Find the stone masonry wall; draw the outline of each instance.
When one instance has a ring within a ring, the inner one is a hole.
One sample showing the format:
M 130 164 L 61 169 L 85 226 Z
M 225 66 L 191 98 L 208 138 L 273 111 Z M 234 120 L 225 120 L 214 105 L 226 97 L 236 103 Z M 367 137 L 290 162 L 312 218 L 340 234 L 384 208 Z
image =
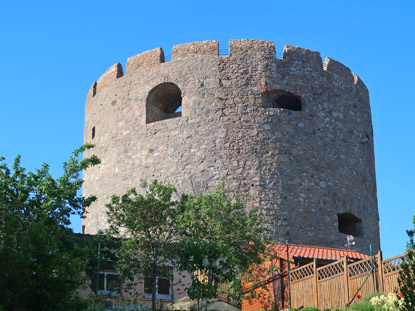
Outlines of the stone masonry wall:
M 149 180 L 156 179 L 171 183 L 184 192 L 190 192 L 205 185 L 215 186 L 223 176 L 229 189 L 244 193 L 248 198 L 248 207 L 258 206 L 266 216 L 274 239 L 292 243 L 344 247 L 346 234 L 339 232 L 339 214 L 353 215 L 359 219 L 360 232 L 355 238 L 358 250 L 367 253 L 369 244 L 376 250 L 380 248 L 373 143 L 373 135 L 368 91 L 362 81 L 346 67 L 333 59 L 326 58 L 323 66 L 319 52 L 286 45 L 281 59 L 276 59 L 274 43 L 260 40 L 230 40 L 228 56 L 219 56 L 218 41 L 206 41 L 183 44 L 173 47 L 171 62 L 164 62 L 164 54 L 161 48 L 148 51 L 128 59 L 124 76 L 120 64 L 113 65 L 91 88 L 86 100 L 84 141 L 97 145 L 91 152 L 101 158 L 102 164 L 84 172 L 84 196 L 95 194 L 99 199 L 90 208 L 83 222 L 86 233 L 94 233 L 107 226 L 105 205 L 113 193 L 121 194 L 131 187 L 139 185 L 141 179 Z M 149 91 L 164 83 L 172 83 L 180 89 L 182 101 L 182 112 L 174 117 L 159 121 L 147 123 L 145 114 L 153 109 L 147 102 Z M 301 111 L 273 107 L 273 95 L 285 91 L 301 99 Z

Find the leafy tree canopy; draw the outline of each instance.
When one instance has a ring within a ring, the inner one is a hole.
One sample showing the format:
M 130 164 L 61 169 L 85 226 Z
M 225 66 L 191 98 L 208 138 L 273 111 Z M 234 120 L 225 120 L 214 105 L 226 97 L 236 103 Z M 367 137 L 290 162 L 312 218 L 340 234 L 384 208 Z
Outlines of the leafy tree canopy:
M 183 196 L 183 212 L 178 223 L 181 240 L 181 246 L 179 260 L 180 268 L 193 273 L 192 286 L 188 289 L 189 297 L 196 300 L 209 299 L 217 296 L 219 292 L 224 292 L 235 303 L 239 303 L 242 297 L 241 279 L 250 266 L 261 261 L 265 246 L 264 238 L 266 231 L 263 218 L 256 208 L 247 211 L 243 195 L 232 195 L 226 188 L 222 181 L 212 193 L 205 194 L 201 193 L 195 196 Z
M 153 281 L 152 306 L 156 309 L 156 277 L 161 275 L 167 266 L 173 264 L 181 270 L 192 273 L 192 283 L 188 291 L 190 298 L 199 301 L 216 297 L 220 290 L 238 288 L 231 293 L 240 300 L 242 294 L 241 287 L 231 283 L 239 283 L 247 268 L 260 260 L 260 254 L 265 250 L 263 220 L 256 209 L 246 210 L 243 197 L 239 195 L 232 196 L 225 188 L 222 182 L 213 193 L 193 195 L 183 194 L 179 196 L 174 186 L 162 184 L 156 180 L 150 183 L 142 182 L 143 195 L 133 188 L 121 196 L 113 195 L 111 203 L 107 205 L 112 234 L 122 237 L 122 246 L 119 252 L 118 269 L 122 276 L 131 280 L 139 274 L 151 277 Z
M 130 189 L 127 193 L 121 196 L 113 195 L 111 203 L 107 205 L 110 228 L 109 234 L 122 238 L 121 247 L 118 251 L 117 269 L 124 280 L 128 280 L 132 286 L 137 279 L 143 276 L 150 277 L 152 281 L 152 309 L 156 309 L 157 276 L 170 277 L 171 269 L 169 268 L 175 256 L 172 246 L 177 240 L 176 222 L 180 211 L 179 201 L 174 199 L 177 194 L 176 189 L 170 185 L 164 185 L 156 180 L 150 183 L 142 182 L 141 187 L 145 194 L 138 193 L 135 188 Z
M 0 158 L 0 291 L 1 295 L 0 306 L 7 310 L 80 310 L 86 305 L 81 299 L 74 295 L 75 291 L 86 281 L 82 275 L 85 267 L 84 252 L 75 242 L 72 232 L 68 227 L 70 223 L 70 215 L 75 214 L 82 215 L 84 209 L 94 201 L 95 197 L 84 198 L 77 193 L 83 182 L 79 175 L 82 170 L 99 163 L 99 159 L 94 156 L 78 160 L 83 151 L 94 146 L 85 144 L 81 149 L 76 150 L 68 162 L 64 163 L 64 175 L 58 179 L 54 179 L 49 172 L 47 163 L 34 172 L 28 172 L 21 166 L 20 155 L 16 158 L 11 169 L 4 163 L 4 158 Z

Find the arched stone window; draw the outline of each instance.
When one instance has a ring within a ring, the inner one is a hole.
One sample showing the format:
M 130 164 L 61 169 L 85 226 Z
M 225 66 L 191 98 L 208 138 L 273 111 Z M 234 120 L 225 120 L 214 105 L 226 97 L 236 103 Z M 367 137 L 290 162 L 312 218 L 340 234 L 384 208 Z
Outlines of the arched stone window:
M 146 100 L 146 124 L 167 119 L 179 117 L 181 116 L 182 96 L 180 88 L 174 83 L 167 82 L 160 84 L 152 89 L 149 93 Z
M 302 105 L 301 98 L 293 93 L 282 90 L 270 90 L 272 91 L 267 91 L 263 93 L 263 103 L 265 107 L 272 108 L 280 108 L 295 111 L 302 111 Z
M 363 234 L 363 230 L 362 221 L 358 217 L 351 213 L 339 213 L 338 215 L 337 213 L 338 219 L 338 229 L 340 233 L 343 233 L 348 235 L 352 235 L 356 237 L 361 237 Z

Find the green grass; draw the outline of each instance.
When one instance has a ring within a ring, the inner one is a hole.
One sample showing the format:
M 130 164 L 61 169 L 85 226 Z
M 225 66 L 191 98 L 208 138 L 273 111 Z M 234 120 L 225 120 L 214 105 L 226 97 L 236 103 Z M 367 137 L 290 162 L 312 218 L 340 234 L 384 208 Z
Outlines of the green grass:
M 374 311 L 375 309 L 375 307 L 371 305 L 370 300 L 375 295 L 370 295 L 372 296 L 367 297 L 361 301 L 357 302 L 358 303 L 352 304 L 349 308 L 344 310 L 362 311 Z
M 375 311 L 375 307 L 371 305 L 370 300 L 374 295 L 371 295 L 360 301 L 353 304 L 348 308 L 340 308 L 329 310 L 328 309 L 323 311 Z M 320 311 L 320 310 L 314 307 L 306 307 L 302 309 L 297 311 Z M 295 310 L 297 309 L 293 309 L 293 311 Z

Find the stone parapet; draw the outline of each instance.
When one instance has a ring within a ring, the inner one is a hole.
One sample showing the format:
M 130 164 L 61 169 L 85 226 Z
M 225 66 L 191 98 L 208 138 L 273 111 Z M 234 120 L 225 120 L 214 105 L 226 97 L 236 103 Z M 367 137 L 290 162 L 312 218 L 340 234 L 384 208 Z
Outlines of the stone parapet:
M 299 47 L 286 44 L 283 51 L 283 61 L 291 63 L 298 63 L 305 67 L 306 67 L 318 70 L 322 70 L 322 60 L 319 52 Z
M 349 83 L 354 83 L 354 78 L 351 71 L 348 67 L 337 61 L 328 57 L 326 57 L 324 64 L 324 70 L 325 70 L 334 74 L 340 77 Z
M 120 63 L 117 63 L 112 66 L 96 81 L 96 85 L 92 85 L 95 90 L 95 91 L 96 92 L 92 91 L 93 96 L 94 96 L 99 92 L 107 87 L 114 81 L 119 78 L 123 76 L 123 71 L 122 67 Z
M 153 66 L 158 65 L 162 63 L 164 63 L 165 59 L 163 50 L 160 48 L 155 48 L 157 49 L 150 50 L 134 56 L 127 59 L 126 70 L 126 75 L 130 74 L 139 69 Z
M 290 45 L 284 45 L 282 62 L 278 63 L 277 66 L 292 66 L 292 71 L 298 71 L 301 75 L 304 71 L 311 70 L 319 71 L 323 69 L 328 72 L 344 79 L 344 83 L 355 83 L 354 78 L 349 68 L 337 61 L 327 57 L 323 67 L 321 57 L 319 52 L 303 48 Z M 258 57 L 265 63 L 273 62 L 276 57 L 275 44 L 270 41 L 247 39 L 229 40 L 229 56 L 223 56 L 220 58 L 230 58 L 234 59 L 243 58 L 246 60 L 254 60 L 258 61 Z M 219 45 L 218 41 L 198 41 L 184 44 L 175 45 L 172 50 L 171 57 L 172 61 L 197 56 L 219 56 Z M 143 68 L 149 68 L 157 66 L 165 62 L 165 57 L 163 49 L 159 47 L 155 49 L 147 51 L 131 57 L 127 59 L 125 75 L 129 75 Z M 98 92 L 107 87 L 110 83 L 123 76 L 123 70 L 121 64 L 117 63 L 108 69 L 93 85 L 88 93 L 87 100 L 93 97 Z

